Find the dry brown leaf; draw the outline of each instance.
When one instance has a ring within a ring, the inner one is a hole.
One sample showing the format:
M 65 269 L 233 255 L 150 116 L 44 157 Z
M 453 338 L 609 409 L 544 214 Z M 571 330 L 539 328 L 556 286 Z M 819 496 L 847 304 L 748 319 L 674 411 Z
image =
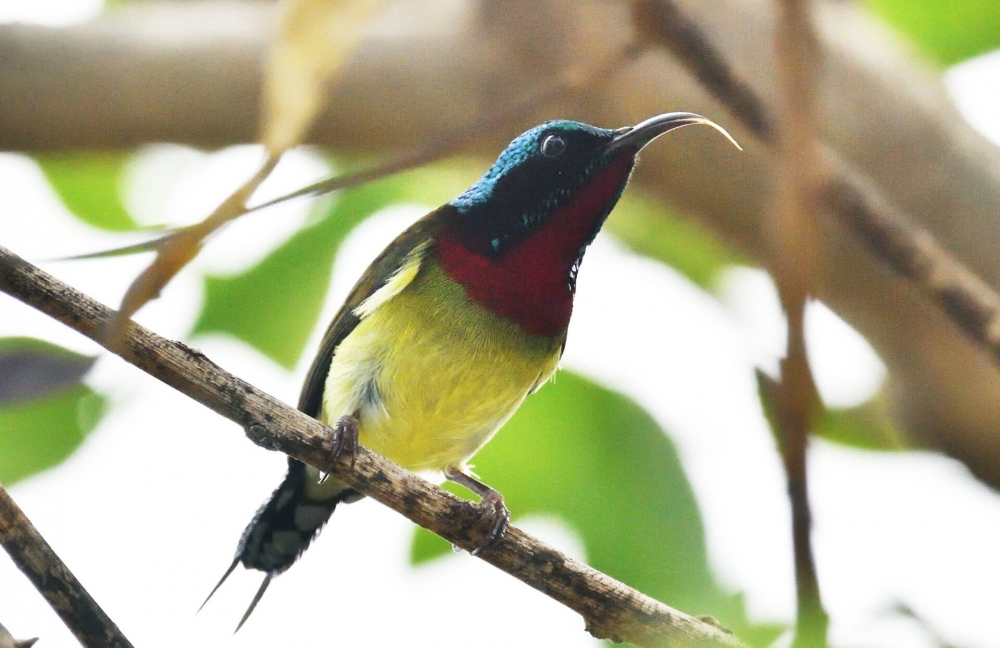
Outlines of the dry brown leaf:
M 157 255 L 151 264 L 128 288 L 116 317 L 109 324 L 106 334 L 109 346 L 116 346 L 126 322 L 145 304 L 158 297 L 163 288 L 200 250 L 204 239 L 226 223 L 246 213 L 246 201 L 274 168 L 283 152 L 301 142 L 315 115 L 322 106 L 326 89 L 343 64 L 358 46 L 369 22 L 383 4 L 383 0 L 287 0 L 279 33 L 274 44 L 266 73 L 265 92 L 263 97 L 264 119 L 261 139 L 267 151 L 267 157 L 256 173 L 202 222 L 179 230 L 163 240 L 157 247 Z
M 264 122 L 261 140 L 269 152 L 277 155 L 302 141 L 314 117 L 324 104 L 327 90 L 345 62 L 355 51 L 376 13 L 384 4 L 384 0 L 285 0 L 281 24 L 267 67 L 263 101 L 264 109 Z
M 268 155 L 255 174 L 216 208 L 205 220 L 179 230 L 164 240 L 150 266 L 139 275 L 128 288 L 115 318 L 109 322 L 106 337 L 109 347 L 116 348 L 127 321 L 145 304 L 158 297 L 163 287 L 188 263 L 197 255 L 205 238 L 226 223 L 246 213 L 246 201 L 275 167 L 280 155 Z

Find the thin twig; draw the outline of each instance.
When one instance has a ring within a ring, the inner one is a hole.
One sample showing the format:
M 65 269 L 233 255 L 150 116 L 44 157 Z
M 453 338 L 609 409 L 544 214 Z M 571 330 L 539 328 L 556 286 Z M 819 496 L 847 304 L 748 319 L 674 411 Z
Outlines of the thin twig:
M 777 70 L 781 94 L 776 147 L 778 155 L 774 217 L 775 250 L 774 273 L 779 295 L 787 318 L 788 338 L 786 355 L 781 364 L 781 380 L 778 386 L 778 424 L 776 432 L 785 471 L 792 515 L 792 527 L 798 609 L 794 648 L 818 648 L 825 645 L 828 619 L 821 601 L 811 542 L 812 514 L 808 497 L 807 447 L 809 434 L 821 409 L 821 403 L 812 377 L 805 346 L 804 319 L 809 287 L 813 282 L 818 243 L 816 217 L 820 210 L 815 191 L 818 178 L 816 145 L 817 127 L 815 114 L 816 78 L 819 67 L 819 49 L 806 4 L 803 0 L 780 0 L 779 22 L 776 32 Z
M 17 566 L 30 580 L 82 645 L 88 648 L 133 648 L 131 644 L 70 571 L 35 528 L 5 490 L 0 485 L 0 542 Z
M 735 636 L 716 625 L 675 610 L 599 572 L 560 553 L 512 526 L 502 539 L 478 556 L 582 615 L 588 631 L 596 637 L 629 642 L 639 646 L 743 646 Z M 222 370 L 200 352 L 161 337 L 130 321 L 123 329 L 122 343 L 113 351 L 132 364 L 243 427 L 248 437 L 262 447 L 283 452 L 314 466 L 324 466 L 329 458 L 333 430 Z M 331 470 L 334 477 L 369 497 L 379 501 L 466 551 L 480 546 L 485 534 L 478 506 L 454 496 L 373 453 L 359 447 L 353 470 L 349 456 L 342 459 Z M 0 289 L 103 345 L 103 327 L 115 316 L 115 312 L 0 247 Z

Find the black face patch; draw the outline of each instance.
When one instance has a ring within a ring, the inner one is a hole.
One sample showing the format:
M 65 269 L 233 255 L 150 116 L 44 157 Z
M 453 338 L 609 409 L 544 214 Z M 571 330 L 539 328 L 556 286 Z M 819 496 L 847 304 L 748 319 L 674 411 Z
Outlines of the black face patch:
M 499 255 L 544 221 L 546 217 L 584 186 L 589 178 L 606 165 L 610 158 L 605 152 L 614 132 L 574 122 L 561 121 L 543 124 L 526 132 L 514 140 L 500 156 L 491 169 L 474 185 L 450 204 L 463 216 L 457 219 L 465 245 L 484 255 Z

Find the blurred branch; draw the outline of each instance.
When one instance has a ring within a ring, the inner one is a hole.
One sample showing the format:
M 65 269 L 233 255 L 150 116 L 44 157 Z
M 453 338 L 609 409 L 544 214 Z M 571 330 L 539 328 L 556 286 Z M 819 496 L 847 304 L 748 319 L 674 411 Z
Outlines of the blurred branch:
M 672 0 L 631 0 L 632 23 L 641 43 L 647 47 L 661 46 L 666 48 L 688 67 L 709 92 L 718 99 L 759 138 L 767 143 L 773 140 L 773 117 L 770 110 L 749 85 L 740 79 L 722 53 L 716 49 L 707 33 L 696 23 Z
M 839 217 L 861 235 L 868 245 L 900 274 L 910 279 L 941 307 L 961 329 L 983 346 L 995 362 L 1000 364 L 1000 295 L 987 283 L 943 248 L 929 231 L 917 225 L 878 195 L 874 188 L 849 179 L 847 175 L 841 174 L 832 178 L 821 188 L 825 202 L 836 211 Z
M 817 128 L 815 111 L 816 79 L 819 66 L 819 49 L 805 0 L 779 0 L 779 20 L 776 34 L 777 74 L 781 89 L 776 147 L 778 156 L 775 206 L 772 219 L 776 246 L 774 275 L 787 323 L 787 352 L 781 363 L 781 381 L 776 384 L 779 424 L 775 431 L 785 471 L 792 515 L 792 528 L 798 612 L 793 648 L 818 648 L 825 645 L 829 620 L 822 604 L 811 542 L 812 515 L 808 494 L 807 442 L 821 409 L 821 402 L 812 376 L 806 349 L 804 324 L 810 278 L 815 272 L 816 250 L 820 241 L 817 235 L 816 218 L 821 206 L 816 199 L 817 167 Z
M 743 646 L 737 638 L 717 625 L 673 609 L 545 545 L 512 526 L 504 537 L 479 557 L 582 615 L 588 631 L 595 637 L 632 643 L 638 646 Z M 132 364 L 243 427 L 248 437 L 263 448 L 280 451 L 315 466 L 324 466 L 329 459 L 331 430 L 320 422 L 271 397 L 219 368 L 201 353 L 182 344 L 165 339 L 130 321 L 123 329 L 121 344 L 113 351 Z M 478 548 L 484 535 L 478 506 L 454 496 L 361 447 L 353 471 L 346 455 L 331 471 L 335 477 L 465 550 Z M 101 344 L 103 329 L 116 313 L 0 247 L 0 289 Z
M 83 646 L 90 648 L 132 648 L 131 644 L 70 571 L 35 528 L 5 490 L 0 485 L 0 542 L 17 566 L 30 580 Z M 29 640 L 14 645 L 30 646 L 35 640 Z

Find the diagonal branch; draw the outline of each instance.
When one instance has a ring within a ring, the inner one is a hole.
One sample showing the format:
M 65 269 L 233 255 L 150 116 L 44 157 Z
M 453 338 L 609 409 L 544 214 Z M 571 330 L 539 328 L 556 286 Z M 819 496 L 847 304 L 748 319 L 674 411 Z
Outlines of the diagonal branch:
M 547 546 L 512 526 L 503 538 L 478 557 L 583 615 L 588 632 L 599 638 L 629 642 L 639 646 L 743 646 L 737 638 L 719 626 L 671 608 Z M 224 371 L 195 349 L 163 338 L 131 321 L 124 328 L 120 346 L 113 351 L 139 368 L 243 427 L 248 437 L 263 448 L 277 450 L 315 466 L 324 466 L 329 457 L 331 429 Z M 478 507 L 449 493 L 361 447 L 353 471 L 348 457 L 341 459 L 331 471 L 335 477 L 465 550 L 478 548 L 484 536 Z M 102 344 L 102 331 L 115 312 L 0 247 L 0 289 Z
M 42 537 L 5 490 L 0 485 L 0 542 L 17 566 L 31 581 L 83 646 L 90 648 L 132 648 L 132 645 L 94 600 Z
M 1000 364 L 1000 295 L 984 280 L 945 249 L 928 230 L 910 221 L 908 217 L 886 201 L 873 186 L 861 180 L 854 181 L 844 172 L 829 179 L 821 188 L 822 196 L 842 221 L 858 233 L 878 256 L 918 286 L 970 337 L 983 346 L 995 363 Z M 847 165 L 834 159 L 831 164 Z

